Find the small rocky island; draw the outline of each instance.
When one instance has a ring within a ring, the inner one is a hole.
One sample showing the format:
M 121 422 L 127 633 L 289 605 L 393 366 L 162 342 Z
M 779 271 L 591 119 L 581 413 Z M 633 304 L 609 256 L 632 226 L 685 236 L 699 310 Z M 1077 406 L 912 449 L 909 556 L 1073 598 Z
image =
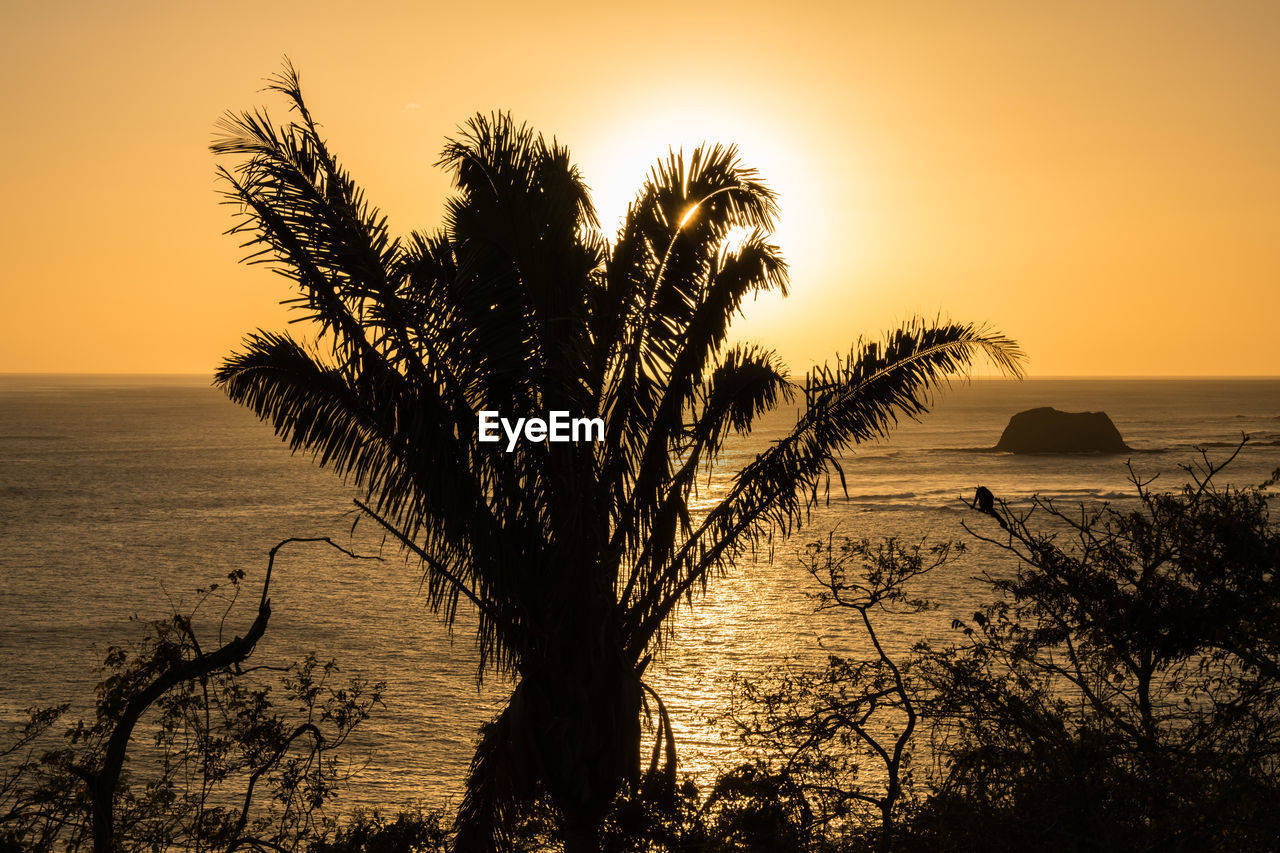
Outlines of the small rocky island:
M 994 450 L 1016 453 L 1125 453 L 1131 450 L 1106 412 L 1064 412 L 1048 406 L 1016 413 L 1010 420 Z

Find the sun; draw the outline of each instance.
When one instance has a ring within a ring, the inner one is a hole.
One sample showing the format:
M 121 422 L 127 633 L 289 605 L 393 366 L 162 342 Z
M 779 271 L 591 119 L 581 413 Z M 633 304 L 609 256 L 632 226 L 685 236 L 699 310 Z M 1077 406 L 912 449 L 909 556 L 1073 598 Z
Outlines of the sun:
M 767 186 L 778 194 L 780 214 L 773 238 L 789 258 L 804 247 L 803 236 L 811 225 L 807 200 L 813 196 L 811 170 L 801 153 L 804 146 L 797 133 L 784 127 L 771 126 L 765 117 L 704 104 L 664 105 L 651 110 L 637 110 L 615 122 L 602 124 L 577 154 L 584 178 L 589 185 L 606 238 L 615 236 L 628 208 L 656 162 L 671 150 L 690 152 L 699 145 L 719 143 L 736 145 L 741 164 L 756 170 Z M 693 208 L 684 214 L 686 219 L 697 213 Z M 744 235 L 731 235 L 740 241 Z
M 875 257 L 874 247 L 867 244 L 874 219 L 868 183 L 870 172 L 855 140 L 819 136 L 816 123 L 777 120 L 777 113 L 761 110 L 758 103 L 730 91 L 722 97 L 682 95 L 689 100 L 660 100 L 633 92 L 618 100 L 627 107 L 599 113 L 576 129 L 574 155 L 593 198 L 605 239 L 615 239 L 626 212 L 655 164 L 672 150 L 688 153 L 701 144 L 734 144 L 741 164 L 756 171 L 763 182 L 777 194 L 779 213 L 774 230 L 766 239 L 778 247 L 789 268 L 790 297 L 776 291 L 753 295 L 742 307 L 742 316 L 735 324 L 735 337 L 814 359 L 824 353 L 811 352 L 814 316 L 833 323 L 831 305 L 847 305 L 867 259 Z M 745 233 L 728 234 L 729 247 L 749 236 Z

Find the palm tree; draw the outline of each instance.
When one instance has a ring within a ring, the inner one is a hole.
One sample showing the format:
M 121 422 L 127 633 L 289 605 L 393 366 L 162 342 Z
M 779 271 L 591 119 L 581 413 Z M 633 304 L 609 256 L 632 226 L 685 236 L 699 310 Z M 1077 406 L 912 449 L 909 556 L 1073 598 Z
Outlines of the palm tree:
M 218 370 L 216 384 L 271 424 L 282 439 L 362 487 L 359 509 L 421 561 L 429 607 L 450 621 L 463 600 L 477 612 L 481 671 L 510 677 L 515 686 L 505 710 L 483 730 L 458 820 L 458 850 L 500 847 L 520 805 L 546 792 L 560 816 L 567 851 L 593 850 L 598 826 L 623 785 L 671 783 L 675 757 L 669 722 L 642 676 L 678 603 L 701 590 L 763 536 L 799 526 L 844 448 L 886 434 L 898 418 L 923 415 L 935 389 L 983 355 L 1013 374 L 1021 357 L 1013 341 L 966 324 L 912 322 L 878 343 L 856 343 L 848 357 L 804 377 L 804 410 L 792 431 L 737 473 L 721 502 L 702 515 L 688 509 L 696 477 L 715 464 L 729 434 L 747 435 L 758 417 L 793 397 L 796 388 L 773 351 L 726 343 L 729 326 L 747 295 L 786 288 L 786 266 L 770 238 L 776 198 L 727 146 L 671 154 L 655 166 L 612 243 L 603 239 L 587 190 L 566 149 L 502 114 L 473 117 L 440 158 L 457 185 L 441 230 L 398 238 L 327 148 L 301 95 L 297 74 L 289 66 L 270 86 L 288 99 L 293 116 L 278 126 L 262 110 L 225 116 L 212 150 L 235 163 L 219 170 L 253 261 L 270 263 L 298 286 L 297 304 L 319 331 L 310 345 L 283 333 L 259 331 Z M 487 409 L 511 418 L 558 410 L 604 419 L 603 442 L 478 443 L 477 414 Z M 641 717 L 647 707 L 659 710 L 651 761 L 641 758 Z

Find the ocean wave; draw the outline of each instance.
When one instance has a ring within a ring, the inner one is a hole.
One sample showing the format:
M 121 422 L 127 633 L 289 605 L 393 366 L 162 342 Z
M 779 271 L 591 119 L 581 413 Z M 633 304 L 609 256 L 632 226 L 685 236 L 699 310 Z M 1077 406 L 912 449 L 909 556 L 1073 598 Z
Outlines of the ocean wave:
M 1008 451 L 998 450 L 993 447 L 935 447 L 923 448 L 918 452 L 928 454 L 995 454 L 1009 456 L 1062 458 L 1089 458 L 1122 457 L 1131 454 L 1140 455 L 1165 453 L 1181 449 L 1181 445 L 1154 445 L 1142 447 L 1131 447 L 1124 453 L 1080 452 L 1043 452 L 1016 454 Z
M 894 459 L 903 456 L 905 451 L 901 450 L 896 450 L 880 452 L 871 451 L 861 447 L 856 453 L 853 453 L 841 461 L 841 465 L 847 462 L 870 462 L 888 459 Z
M 1130 491 L 1086 491 L 1056 490 L 1052 493 L 1044 492 L 1038 493 L 1040 498 L 1057 502 L 1068 501 L 1077 502 L 1081 501 L 1090 502 L 1109 502 L 1127 500 L 1136 498 L 1135 493 Z
M 1209 449 L 1222 449 L 1227 448 L 1234 449 L 1242 443 L 1238 440 L 1230 441 L 1217 441 L 1201 442 L 1185 445 L 1185 449 L 1193 451 L 1200 448 Z M 1261 440 L 1251 437 L 1246 447 L 1250 448 L 1265 447 L 1280 447 L 1280 438 L 1265 439 Z
M 26 498 L 44 495 L 50 493 L 49 489 L 41 486 L 24 484 L 20 485 L 15 484 L 13 485 L 6 484 L 0 486 L 0 497 L 11 498 Z
M 876 497 L 867 495 L 851 496 L 847 499 L 841 497 L 838 502 L 852 511 L 860 513 L 881 512 L 913 512 L 932 513 L 937 512 L 956 513 L 969 511 L 968 500 L 950 493 L 935 493 L 924 495 L 903 493 Z M 1013 508 L 1028 505 L 1035 498 L 1059 504 L 1082 504 L 1118 503 L 1136 500 L 1134 492 L 1111 490 L 1058 490 L 1050 491 L 1008 491 L 998 496 L 1003 502 Z M 838 503 L 833 495 L 831 504 Z
M 968 510 L 965 506 L 940 503 L 900 503 L 871 503 L 863 505 L 854 504 L 853 509 L 859 513 L 886 512 L 944 513 L 953 514 Z
M 873 493 L 863 493 L 846 495 L 833 486 L 830 495 L 820 495 L 819 504 L 858 506 L 864 505 L 877 506 L 890 502 L 910 500 L 921 502 L 916 505 L 923 505 L 922 498 L 923 496 L 914 492 L 901 492 L 877 494 Z

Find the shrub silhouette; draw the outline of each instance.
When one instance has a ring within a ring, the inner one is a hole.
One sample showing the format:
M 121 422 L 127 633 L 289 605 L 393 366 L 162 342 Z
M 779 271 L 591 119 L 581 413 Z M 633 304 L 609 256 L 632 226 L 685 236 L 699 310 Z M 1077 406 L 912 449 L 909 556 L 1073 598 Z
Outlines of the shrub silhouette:
M 310 655 L 283 668 L 275 696 L 270 685 L 246 678 L 244 667 L 267 629 L 271 612 L 268 594 L 275 557 L 281 548 L 293 542 L 331 542 L 326 539 L 289 539 L 271 549 L 256 617 L 244 633 L 224 642 L 221 628 L 241 588 L 244 571 L 231 572 L 226 582 L 203 589 L 193 610 L 149 623 L 147 634 L 133 646 L 113 646 L 107 653 L 92 720 L 80 720 L 66 729 L 61 746 L 48 745 L 68 706 L 36 711 L 0 745 L 0 850 L 42 851 L 91 849 L 97 853 L 161 850 L 293 849 L 322 838 L 334 825 L 323 810 L 343 772 L 336 758 L 349 737 L 380 702 L 383 686 L 355 679 L 340 683 L 336 664 Z M 196 613 L 219 600 L 226 603 L 215 638 L 197 636 Z M 149 733 L 142 747 L 134 732 L 141 726 Z

